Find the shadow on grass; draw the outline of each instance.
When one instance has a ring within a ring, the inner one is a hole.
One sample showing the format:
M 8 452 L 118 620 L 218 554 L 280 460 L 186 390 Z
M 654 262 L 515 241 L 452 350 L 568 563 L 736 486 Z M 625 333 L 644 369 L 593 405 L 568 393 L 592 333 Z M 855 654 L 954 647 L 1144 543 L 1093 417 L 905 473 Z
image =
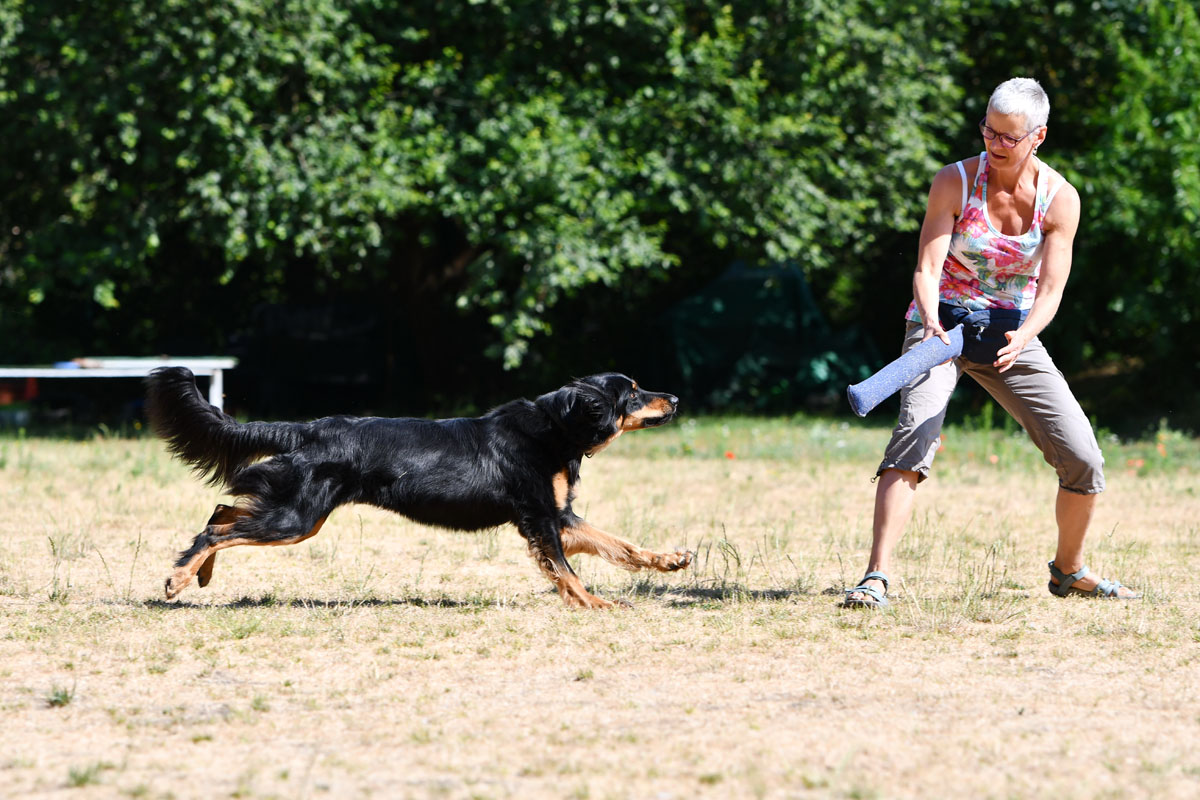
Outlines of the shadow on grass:
M 225 603 L 202 603 L 149 599 L 128 603 L 142 608 L 165 611 L 220 609 L 271 608 L 297 608 L 343 610 L 356 607 L 377 608 L 441 608 L 478 610 L 513 605 L 499 598 L 483 597 L 456 598 L 446 597 L 409 597 L 387 598 L 372 597 L 348 599 L 279 598 L 268 595 L 260 597 L 245 596 Z M 802 597 L 810 593 L 794 589 L 753 589 L 740 584 L 725 584 L 717 586 L 694 586 L 680 587 L 647 583 L 638 583 L 619 593 L 623 598 L 662 599 L 667 607 L 682 608 L 730 602 L 780 602 Z M 618 602 L 612 591 L 592 590 L 600 596 Z M 545 594 L 557 595 L 556 590 L 550 589 Z
M 356 607 L 380 608 L 401 607 L 479 609 L 507 605 L 498 599 L 484 598 L 461 600 L 449 598 L 424 598 L 418 597 L 400 598 L 322 599 L 300 598 L 282 599 L 270 596 L 258 597 L 245 597 L 223 603 L 194 603 L 186 601 L 148 600 L 139 601 L 132 604 L 148 609 L 163 610 L 175 610 L 265 608 L 346 609 Z
M 769 602 L 777 602 L 802 597 L 810 593 L 796 589 L 752 589 L 742 584 L 730 583 L 713 586 L 690 586 L 680 587 L 643 582 L 639 582 L 626 590 L 627 594 L 637 597 L 648 598 L 668 598 L 665 604 L 671 607 L 687 607 L 724 602 L 748 602 L 752 601 Z
M 381 597 L 372 595 L 337 598 L 281 597 L 268 593 L 261 596 L 245 596 L 225 602 L 195 602 L 190 599 L 168 600 L 158 598 L 116 603 L 163 611 L 190 609 L 301 608 L 343 610 L 356 607 L 375 608 L 438 608 L 478 610 L 519 605 L 512 596 L 468 592 L 460 596 L 431 596 Z M 634 581 L 623 586 L 584 586 L 595 595 L 619 603 L 625 603 L 629 600 L 656 600 L 671 608 L 683 608 L 726 603 L 751 602 L 777 603 L 797 600 L 814 594 L 813 590 L 798 581 L 791 586 L 768 588 L 753 588 L 741 582 L 723 580 L 701 581 L 685 585 L 673 585 L 648 579 Z M 548 587 L 538 594 L 557 598 L 557 589 Z

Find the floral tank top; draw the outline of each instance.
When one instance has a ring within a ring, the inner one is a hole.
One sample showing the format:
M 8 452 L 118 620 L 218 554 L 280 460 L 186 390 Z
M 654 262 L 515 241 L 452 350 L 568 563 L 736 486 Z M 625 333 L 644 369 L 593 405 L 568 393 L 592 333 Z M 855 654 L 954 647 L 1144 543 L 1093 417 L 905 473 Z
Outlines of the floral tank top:
M 1015 309 L 1028 312 L 1035 298 L 1043 251 L 1043 220 L 1055 193 L 1065 182 L 1060 182 L 1051 193 L 1044 190 L 1051 170 L 1038 160 L 1033 220 L 1028 231 L 1018 237 L 1001 234 L 991 223 L 987 208 L 987 153 L 983 150 L 969 197 L 966 172 L 962 161 L 955 163 L 963 182 L 962 211 L 953 228 L 948 254 L 944 262 L 939 287 L 939 301 L 963 307 L 973 311 L 996 308 Z M 921 322 L 914 300 L 909 307 L 906 320 Z

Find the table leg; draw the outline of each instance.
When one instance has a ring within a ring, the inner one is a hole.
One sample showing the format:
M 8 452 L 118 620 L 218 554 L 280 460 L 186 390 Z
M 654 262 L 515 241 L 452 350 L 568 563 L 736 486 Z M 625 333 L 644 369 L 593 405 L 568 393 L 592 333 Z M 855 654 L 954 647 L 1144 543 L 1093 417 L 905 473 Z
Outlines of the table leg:
M 219 410 L 223 410 L 223 371 L 220 369 L 214 369 L 210 377 L 209 392 L 209 403 Z

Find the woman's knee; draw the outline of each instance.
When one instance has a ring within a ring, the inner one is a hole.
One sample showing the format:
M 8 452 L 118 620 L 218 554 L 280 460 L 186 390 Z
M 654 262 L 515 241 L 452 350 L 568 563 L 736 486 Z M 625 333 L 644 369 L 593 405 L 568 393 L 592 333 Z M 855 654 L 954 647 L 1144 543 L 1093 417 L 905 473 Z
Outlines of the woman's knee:
M 1084 449 L 1082 452 L 1072 452 L 1058 467 L 1060 487 L 1067 491 L 1079 494 L 1096 494 L 1105 490 L 1104 459 L 1098 447 Z

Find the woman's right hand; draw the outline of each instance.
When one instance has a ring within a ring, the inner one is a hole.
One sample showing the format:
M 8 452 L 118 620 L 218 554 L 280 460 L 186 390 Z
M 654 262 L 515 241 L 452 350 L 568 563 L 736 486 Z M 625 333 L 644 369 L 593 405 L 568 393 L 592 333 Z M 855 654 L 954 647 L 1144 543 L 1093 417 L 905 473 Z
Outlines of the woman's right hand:
M 948 333 L 943 329 L 939 323 L 935 322 L 929 323 L 928 321 L 924 326 L 922 342 L 926 341 L 935 336 L 939 337 L 948 347 L 951 343 Z
M 941 339 L 947 346 L 951 345 L 949 336 L 939 323 L 925 324 L 923 333 L 922 342 L 927 341 L 935 336 Z M 952 362 L 954 358 L 950 358 L 940 363 L 939 366 Z

